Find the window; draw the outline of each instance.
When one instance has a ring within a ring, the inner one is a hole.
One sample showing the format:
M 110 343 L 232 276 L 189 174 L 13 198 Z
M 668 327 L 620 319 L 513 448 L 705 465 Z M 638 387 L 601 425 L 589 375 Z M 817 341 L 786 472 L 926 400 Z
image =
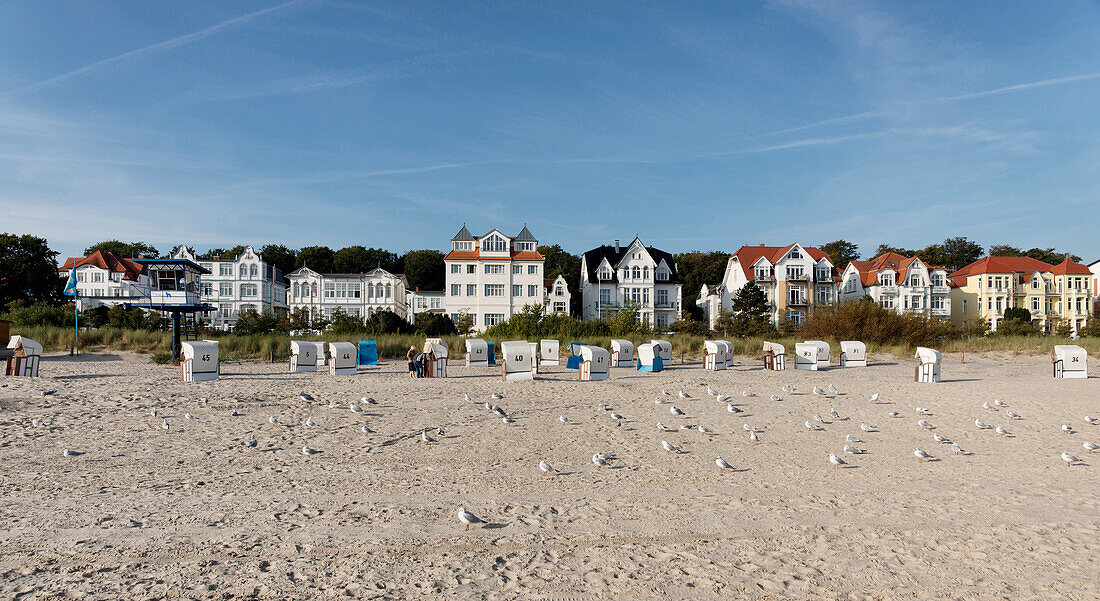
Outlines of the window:
M 945 285 L 944 280 L 944 275 L 940 274 L 936 274 L 932 276 L 932 285 L 941 287 Z
M 467 251 L 472 250 L 472 242 L 466 241 L 460 241 L 454 243 L 454 250 L 460 250 Z
M 224 277 L 233 277 L 233 265 L 226 263 L 219 263 L 219 276 Z
M 818 270 L 817 280 L 824 281 L 829 279 L 831 274 L 829 268 L 822 268 Z
M 512 273 L 513 275 L 517 275 L 522 274 L 522 265 L 515 264 L 513 265 L 512 266 Z
M 79 271 L 77 274 L 77 281 L 80 282 L 85 282 L 86 280 L 86 273 L 83 271 Z
M 539 288 L 535 285 L 528 285 L 528 295 L 529 297 L 533 297 L 537 296 L 537 288 Z
M 801 287 L 793 287 L 787 289 L 788 295 L 787 299 L 789 304 L 805 304 L 805 290 Z
M 241 297 L 257 297 L 257 286 L 254 284 L 241 284 Z
M 348 298 L 361 298 L 361 294 L 362 284 L 357 282 L 353 283 L 348 283 Z
M 496 325 L 504 320 L 504 314 L 488 313 L 484 315 L 484 325 L 489 326 Z
M 213 296 L 213 285 L 210 283 L 203 283 L 201 289 L 201 295 L 207 297 Z
M 1041 311 L 1041 303 L 1040 298 L 1036 297 L 1032 297 L 1031 310 L 1033 313 L 1037 313 Z
M 801 259 L 802 257 L 801 253 L 800 252 L 796 247 L 789 252 L 788 257 L 790 259 Z
M 1036 277 L 1032 279 L 1032 289 L 1033 289 L 1037 290 L 1041 288 L 1041 280 L 1037 277 Z
M 921 285 L 920 276 L 915 274 L 910 276 L 908 285 L 911 287 L 918 287 Z
M 962 302 L 962 312 L 965 314 L 967 311 L 968 302 L 967 299 L 963 299 Z
M 476 265 L 474 264 L 468 264 L 467 266 L 466 273 L 469 274 L 475 274 L 476 272 Z
M 601 281 L 607 281 L 611 280 L 611 275 L 610 271 L 605 268 L 601 268 L 598 273 L 598 279 Z
M 469 296 L 476 296 L 477 292 L 476 291 L 476 284 L 467 284 L 466 291 L 466 295 Z
M 649 279 L 649 270 L 648 266 L 643 266 L 642 273 L 642 277 L 644 281 L 648 281 Z
M 912 296 L 910 302 L 910 309 L 918 310 L 922 308 L 922 296 Z
M 484 240 L 482 243 L 482 250 L 488 252 L 505 252 L 509 249 L 507 243 L 500 235 L 492 235 Z
M 757 268 L 755 271 L 755 279 L 763 280 L 769 278 L 769 269 L 765 267 L 763 268 Z M 661 274 L 658 272 L 658 276 Z
M 228 303 L 219 303 L 219 313 L 221 317 L 225 318 L 232 317 L 233 312 L 232 308 L 232 304 Z
M 888 309 L 894 309 L 894 299 L 891 297 L 885 297 L 880 299 L 880 303 L 883 308 Z
M 389 299 L 392 295 L 392 285 L 388 283 L 385 286 L 385 298 Z
M 512 284 L 512 296 L 517 297 L 522 295 L 522 285 L 516 284 Z
M 484 284 L 484 295 L 487 297 L 503 297 L 505 294 L 505 288 L 504 284 Z
M 946 303 L 946 299 L 942 296 L 935 296 L 931 298 L 931 309 L 936 310 L 941 310 L 945 309 Z
M 504 274 L 504 266 L 500 264 L 486 264 L 484 267 L 484 274 Z
M 219 283 L 219 297 L 233 297 L 233 288 L 232 284 L 228 283 Z
M 634 266 L 631 271 L 631 275 L 632 279 L 636 280 L 640 279 L 641 275 L 641 271 L 639 267 L 638 266 Z
M 530 242 L 521 242 L 517 244 L 517 250 L 522 251 L 535 251 L 534 243 Z
M 605 289 L 600 289 L 599 300 L 600 305 L 603 306 L 610 305 L 612 301 L 611 300 L 611 290 L 604 288 Z
M 555 289 L 555 295 L 558 296 L 562 296 L 564 295 L 564 291 L 562 286 L 556 286 Z
M 450 295 L 453 296 L 459 296 L 460 294 L 460 285 L 458 284 L 451 284 L 450 287 Z
M 528 275 L 536 275 L 538 272 L 538 266 L 536 265 L 528 265 L 527 270 Z
M 884 286 L 890 286 L 894 285 L 894 274 L 890 273 L 885 273 L 880 275 L 880 284 Z
M 258 276 L 258 266 L 254 264 L 249 267 L 249 277 L 252 278 L 257 278 Z
M 326 282 L 323 286 L 323 296 L 326 298 L 335 298 L 335 283 L 331 282 Z
M 667 281 L 669 278 L 669 272 L 663 268 L 658 268 L 655 273 L 655 279 L 658 281 Z
M 793 280 L 802 279 L 804 276 L 804 266 L 787 266 L 786 272 L 788 280 Z
M 437 309 L 441 307 L 441 299 L 437 297 L 433 297 L 429 299 L 430 301 L 430 308 Z
M 786 320 L 792 324 L 798 325 L 802 323 L 804 316 L 804 312 L 798 311 L 788 310 L 786 313 Z
M 460 265 L 456 264 L 451 264 L 450 267 L 450 273 L 455 274 L 459 274 L 461 269 Z
M 662 307 L 668 305 L 668 290 L 664 289 L 657 289 L 656 292 L 656 307 Z

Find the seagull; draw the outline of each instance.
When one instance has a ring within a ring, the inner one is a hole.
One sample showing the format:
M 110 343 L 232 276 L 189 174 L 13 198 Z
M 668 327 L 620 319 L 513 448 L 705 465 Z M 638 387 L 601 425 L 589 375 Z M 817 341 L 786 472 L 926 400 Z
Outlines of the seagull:
M 710 396 L 716 396 L 717 392 L 714 390 L 708 385 L 706 387 L 707 394 Z
M 754 432 L 756 428 L 751 427 L 749 424 L 745 423 L 744 425 L 743 423 L 743 428 L 745 431 Z
M 612 456 L 610 454 L 602 452 L 597 452 L 594 456 L 606 461 L 612 460 Z
M 610 465 L 602 453 L 597 453 L 592 456 L 592 461 L 597 467 L 601 467 Z
M 665 396 L 669 396 L 669 394 L 666 389 L 662 389 L 661 392 L 661 394 Z
M 678 408 L 674 406 L 671 406 L 669 410 L 671 414 L 676 415 L 684 415 L 684 412 Z
M 662 440 L 661 443 L 662 448 L 668 453 L 674 453 L 674 452 L 678 453 L 679 449 L 670 443 L 666 441 Z
M 362 433 L 370 434 L 375 433 L 372 429 L 370 429 L 368 425 L 364 424 L 361 428 Z
M 544 461 L 540 460 L 538 466 L 540 470 L 544 473 L 556 473 L 557 471 L 551 465 Z
M 157 409 L 156 408 L 152 408 L 150 412 L 150 415 L 153 417 L 157 417 L 158 413 Z
M 742 396 L 747 398 L 750 397 L 754 396 L 754 394 L 748 391 L 743 390 L 742 392 Z
M 810 430 L 819 430 L 822 429 L 818 426 L 809 421 L 805 421 L 805 427 Z
M 1066 462 L 1068 467 L 1072 466 L 1073 463 L 1081 461 L 1078 457 L 1067 452 L 1063 452 L 1061 455 L 1062 460 Z
M 815 414 L 812 419 L 817 422 L 824 422 L 824 420 L 822 416 L 818 414 Z
M 775 401 L 780 401 L 783 399 L 779 396 L 774 394 L 770 396 L 770 400 Z
M 603 411 L 607 410 L 607 408 L 605 404 L 601 403 L 597 406 L 597 409 Z
M 302 453 L 306 455 L 313 455 L 322 452 L 311 448 L 307 445 L 305 445 L 302 449 Z
M 466 531 L 470 530 L 470 525 L 477 524 L 484 524 L 485 522 L 481 519 L 467 510 L 463 507 L 460 507 L 457 514 L 460 521 L 466 524 Z
M 268 419 L 269 423 L 274 425 L 278 425 L 279 423 L 278 419 L 274 416 L 270 416 Z
M 723 469 L 732 469 L 732 466 L 720 456 L 718 456 L 714 463 L 720 468 Z
M 506 412 L 501 408 L 498 406 L 494 405 L 492 409 L 493 412 L 497 415 L 501 417 L 503 417 L 507 416 Z
M 1011 410 L 1009 410 L 1005 412 L 1007 416 L 1012 419 L 1016 419 L 1021 418 L 1019 414 Z
M 467 402 L 474 402 L 474 399 L 468 394 L 464 394 L 464 400 Z
M 859 438 L 850 434 L 846 436 L 846 441 L 849 442 L 861 442 L 863 441 Z
M 719 394 L 716 397 L 716 401 L 720 403 L 727 402 L 732 398 L 729 395 Z
M 497 400 L 502 399 L 505 397 L 501 394 L 495 392 L 491 394 L 491 398 L 495 399 Z
M 879 393 L 874 393 L 869 397 L 869 402 L 874 403 L 878 401 L 880 397 Z
M 437 427 L 436 431 L 436 435 L 441 436 L 445 436 L 445 432 L 443 428 L 441 427 Z
M 839 457 L 834 453 L 829 453 L 829 460 L 833 465 L 835 469 L 842 465 L 846 465 L 846 462 Z
M 82 454 L 81 452 L 71 450 L 67 448 L 63 450 L 63 456 L 67 457 L 71 457 L 78 456 Z
M 900 417 L 900 413 L 895 411 L 892 411 L 887 414 L 890 417 Z
M 208 399 L 205 397 L 203 397 L 199 399 L 200 404 L 204 404 L 208 403 Z
M 825 391 L 820 388 L 816 386 L 815 385 L 812 389 L 812 393 L 816 395 L 824 395 Z
M 696 425 L 685 424 L 680 426 L 679 427 L 680 430 L 690 430 L 695 429 Z
M 684 399 L 691 398 L 689 394 L 682 390 L 680 390 L 678 394 L 679 397 Z
M 231 412 L 231 416 L 234 417 L 240 416 L 240 413 L 235 409 L 234 408 Z
M 781 391 L 787 393 L 793 393 L 795 389 L 792 385 L 784 385 L 782 386 L 781 387 Z
M 435 439 L 428 435 L 427 431 L 423 429 L 421 436 L 421 438 L 422 442 L 427 443 L 431 443 L 435 442 Z
M 834 409 L 830 408 L 830 415 L 833 419 L 838 420 L 841 418 L 840 414 Z
M 361 397 L 361 402 L 367 403 L 368 404 L 375 405 L 379 403 L 376 400 L 371 397 L 363 396 L 365 397 Z
M 987 424 L 986 424 L 979 419 L 975 419 L 974 423 L 977 428 L 982 429 L 990 429 L 993 427 Z
M 664 424 L 662 422 L 658 421 L 656 425 L 656 428 L 661 431 L 663 431 L 666 429 Z
M 844 445 L 843 450 L 845 453 L 852 454 L 860 454 L 863 452 L 861 449 L 848 445 Z
M 918 447 L 914 451 L 914 456 L 917 457 L 919 461 L 923 462 L 924 459 L 929 459 L 933 457 Z
M 350 403 L 349 406 L 350 411 L 354 413 L 362 413 L 364 410 L 359 406 L 353 403 Z
M 615 412 L 612 412 L 610 417 L 615 420 L 619 420 L 623 419 L 623 417 Z
M 507 417 L 503 417 L 502 420 L 503 423 L 508 424 L 514 423 L 515 421 L 514 419 Z
M 314 400 L 314 398 L 309 394 L 305 392 L 301 392 L 300 391 L 299 396 L 303 401 L 309 402 Z
M 561 423 L 569 423 L 570 420 L 566 417 L 562 415 L 558 418 Z
M 496 405 L 486 402 L 484 406 L 486 410 L 492 411 L 495 406 L 496 408 Z
M 1067 424 L 1063 424 L 1061 427 L 1061 430 L 1068 434 L 1072 434 L 1073 432 L 1072 427 Z
M 990 410 L 994 410 L 992 406 L 987 402 L 984 402 L 982 406 L 985 409 Z
M 170 429 L 169 423 L 165 420 L 167 419 L 162 418 L 162 426 L 161 424 L 162 429 L 166 430 L 166 431 Z
M 1007 430 L 1000 426 L 997 426 L 995 430 L 996 433 L 1001 435 L 1005 435 L 1006 436 L 1010 434 Z
M 315 427 L 318 425 L 313 421 L 311 416 L 310 415 L 304 423 L 305 426 L 310 427 Z
M 339 403 L 337 401 L 333 400 L 328 404 L 329 409 L 330 408 L 337 408 L 339 407 Z
M 936 442 L 940 443 L 944 443 L 948 440 L 943 436 L 937 433 L 933 433 L 933 438 Z
M 1098 420 L 1095 418 L 1087 415 L 1083 418 L 1087 423 L 1095 425 Z
M 835 384 L 830 383 L 827 388 L 830 393 L 835 394 L 833 395 L 839 394 L 839 391 Z
M 656 404 L 658 404 L 662 403 L 662 401 L 660 397 L 656 397 L 654 400 L 655 405 Z
M 952 443 L 951 447 L 953 454 L 954 454 L 958 455 L 963 453 L 963 451 L 961 447 L 956 443 Z
M 861 422 L 860 427 L 861 430 L 867 432 L 872 432 L 876 430 L 875 426 L 871 426 Z
M 923 428 L 931 429 L 932 425 L 926 420 L 921 420 L 917 421 L 917 425 Z
M 998 399 L 994 399 L 994 404 L 998 406 L 1003 407 L 1007 406 L 1007 404 L 1003 401 Z
M 743 411 L 731 404 L 727 404 L 726 407 L 728 412 L 733 413 L 740 413 Z
M 185 419 L 192 420 L 196 419 L 195 416 L 194 416 L 188 412 L 184 414 Z
M 928 413 L 928 409 L 923 407 L 917 407 L 916 406 L 915 411 L 918 415 L 924 415 Z
M 1082 442 L 1083 449 L 1084 448 L 1091 454 L 1096 450 L 1100 449 L 1100 445 L 1087 441 Z
M 38 418 L 34 418 L 33 420 L 32 418 L 32 425 L 36 427 L 40 427 L 44 425 L 44 421 Z
M 255 436 L 253 434 L 246 445 L 250 448 L 254 448 L 257 446 L 258 442 Z
M 697 430 L 702 434 L 708 434 L 713 432 L 709 429 L 701 425 L 697 425 Z
M 758 442 L 759 438 L 757 432 L 754 430 L 752 430 L 749 437 L 751 442 Z

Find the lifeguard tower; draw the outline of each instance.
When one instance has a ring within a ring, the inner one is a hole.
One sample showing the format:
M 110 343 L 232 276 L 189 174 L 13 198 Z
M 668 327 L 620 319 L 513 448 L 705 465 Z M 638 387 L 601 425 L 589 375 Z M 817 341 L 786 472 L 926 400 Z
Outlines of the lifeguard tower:
M 180 357 L 181 339 L 193 340 L 198 339 L 198 314 L 212 311 L 216 308 L 201 301 L 201 276 L 210 274 L 209 270 L 188 259 L 136 259 L 135 262 L 142 266 L 148 276 L 147 284 L 132 286 L 132 293 L 139 295 L 124 303 L 125 308 L 134 307 L 166 313 L 172 319 L 172 345 L 173 361 L 178 362 Z M 181 333 L 181 320 L 183 328 Z

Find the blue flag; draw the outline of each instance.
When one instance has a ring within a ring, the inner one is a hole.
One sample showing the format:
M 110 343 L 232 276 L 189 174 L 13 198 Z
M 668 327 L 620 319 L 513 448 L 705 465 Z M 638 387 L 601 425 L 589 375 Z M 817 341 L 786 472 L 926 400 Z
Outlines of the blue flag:
M 71 271 L 69 278 L 65 286 L 63 291 L 64 295 L 69 296 L 75 296 L 77 291 L 77 281 L 76 277 L 75 266 Z

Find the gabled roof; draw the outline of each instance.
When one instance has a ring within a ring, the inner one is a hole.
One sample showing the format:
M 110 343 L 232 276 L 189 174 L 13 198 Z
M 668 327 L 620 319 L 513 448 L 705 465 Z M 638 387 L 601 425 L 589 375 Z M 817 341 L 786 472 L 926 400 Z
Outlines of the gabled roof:
M 514 239 L 517 242 L 537 242 L 525 224 L 523 228 L 520 232 Z
M 597 270 L 602 261 L 606 259 L 612 267 L 612 279 L 607 281 L 618 282 L 618 266 L 626 258 L 626 254 L 633 243 L 619 247 L 618 251 L 614 246 L 604 245 L 583 253 L 584 262 L 587 268 L 589 281 L 597 281 Z M 676 263 L 670 253 L 642 244 L 643 248 L 649 253 L 655 265 L 659 265 L 664 260 L 669 270 L 669 279 L 661 282 L 674 284 L 679 282 Z
M 783 247 L 762 245 L 754 246 L 742 246 L 733 254 L 743 266 L 747 279 L 755 280 L 755 272 L 752 268 L 762 257 L 773 265 L 782 259 L 797 244 L 791 244 Z M 815 247 L 798 245 L 805 251 L 815 263 L 825 258 L 832 264 L 832 258 L 826 253 Z M 834 265 L 832 269 L 834 277 L 840 274 Z
M 867 261 L 850 261 L 857 271 L 863 286 L 873 286 L 879 283 L 878 275 L 883 271 L 892 270 L 900 274 L 905 274 L 912 265 L 921 259 L 914 257 L 907 257 L 891 251 Z M 942 267 L 926 265 L 928 271 L 942 270 Z
M 76 267 L 91 265 L 112 272 L 118 272 L 123 274 L 123 279 L 136 281 L 140 275 L 145 274 L 145 267 L 132 259 L 120 258 L 108 251 L 96 251 L 87 257 L 75 258 L 67 258 L 64 264 L 60 267 L 58 271 L 68 271 Z
M 474 238 L 464 223 L 462 227 L 456 235 L 452 239 L 452 241 L 474 241 Z
M 947 276 L 956 287 L 966 285 L 967 277 L 984 274 L 1013 274 L 1018 277 L 1029 276 L 1035 272 L 1049 272 L 1055 275 L 1091 275 L 1091 271 L 1085 266 L 1067 259 L 1057 266 L 1029 257 L 1021 256 L 1008 257 L 988 256 L 980 259 Z

